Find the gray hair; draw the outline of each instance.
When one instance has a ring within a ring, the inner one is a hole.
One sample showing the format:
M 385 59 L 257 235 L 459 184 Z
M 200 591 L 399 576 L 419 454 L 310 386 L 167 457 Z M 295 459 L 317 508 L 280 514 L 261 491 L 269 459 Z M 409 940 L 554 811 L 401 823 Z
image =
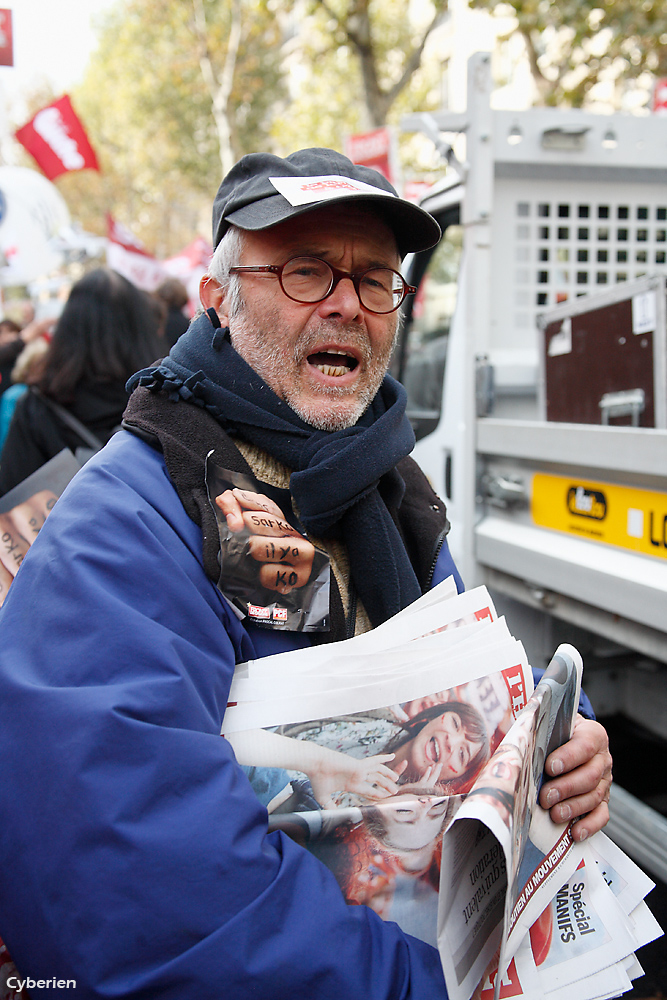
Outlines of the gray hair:
M 237 315 L 243 306 L 240 278 L 238 274 L 230 274 L 230 269 L 240 263 L 244 245 L 244 231 L 232 225 L 223 236 L 214 253 L 208 268 L 208 273 L 224 290 L 230 319 Z

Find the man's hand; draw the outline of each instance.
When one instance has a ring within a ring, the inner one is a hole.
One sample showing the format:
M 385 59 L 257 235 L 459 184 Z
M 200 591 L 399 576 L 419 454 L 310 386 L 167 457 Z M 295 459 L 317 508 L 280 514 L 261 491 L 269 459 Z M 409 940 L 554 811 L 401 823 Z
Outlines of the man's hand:
M 246 528 L 250 534 L 249 552 L 253 559 L 262 564 L 259 571 L 260 584 L 268 589 L 284 594 L 307 583 L 310 576 L 315 551 L 314 546 L 288 523 L 279 507 L 266 496 L 237 488 L 226 491 L 216 498 L 216 504 L 224 514 L 230 531 L 238 532 Z
M 582 841 L 604 827 L 609 818 L 608 804 L 612 777 L 612 763 L 606 731 L 599 723 L 577 716 L 572 738 L 547 758 L 545 772 L 555 779 L 544 783 L 540 793 L 540 804 L 549 811 L 554 822 L 561 823 L 577 819 L 571 829 L 574 841 Z

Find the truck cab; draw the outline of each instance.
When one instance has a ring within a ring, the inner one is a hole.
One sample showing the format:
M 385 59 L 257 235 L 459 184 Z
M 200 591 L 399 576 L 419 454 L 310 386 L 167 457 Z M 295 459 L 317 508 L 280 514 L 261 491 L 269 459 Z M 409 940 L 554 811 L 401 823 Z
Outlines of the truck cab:
M 485 582 L 535 666 L 544 666 L 559 641 L 572 641 L 584 654 L 584 683 L 599 716 L 624 718 L 661 742 L 667 735 L 667 117 L 593 114 L 575 110 L 533 109 L 519 112 L 491 110 L 490 55 L 478 52 L 468 64 L 468 112 L 407 116 L 402 128 L 428 134 L 449 164 L 445 175 L 422 202 L 444 230 L 439 245 L 408 260 L 406 278 L 419 289 L 409 306 L 395 358 L 395 373 L 408 391 L 408 412 L 417 436 L 415 456 L 449 506 L 450 547 L 468 588 Z M 619 844 L 662 880 L 667 882 L 667 818 L 622 787 L 614 787 L 612 831 Z

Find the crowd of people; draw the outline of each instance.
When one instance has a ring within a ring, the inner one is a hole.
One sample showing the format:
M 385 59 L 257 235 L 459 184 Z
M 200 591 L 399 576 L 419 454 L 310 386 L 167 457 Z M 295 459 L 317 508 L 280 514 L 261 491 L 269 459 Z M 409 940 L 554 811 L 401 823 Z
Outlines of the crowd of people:
M 188 300 L 187 291 L 178 279 L 168 279 L 151 295 L 139 289 L 124 276 L 106 267 L 96 267 L 74 283 L 58 319 L 32 320 L 22 327 L 9 317 L 0 322 L 0 497 L 13 488 L 66 447 L 82 460 L 104 445 L 120 424 L 129 396 L 125 385 L 132 374 L 167 353 L 189 324 L 184 309 Z

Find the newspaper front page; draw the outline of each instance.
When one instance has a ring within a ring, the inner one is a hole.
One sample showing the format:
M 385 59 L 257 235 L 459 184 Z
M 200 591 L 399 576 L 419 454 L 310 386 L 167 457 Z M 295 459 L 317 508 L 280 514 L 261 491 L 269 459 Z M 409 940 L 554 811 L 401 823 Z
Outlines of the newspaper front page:
M 593 1000 L 622 993 L 642 971 L 633 951 L 662 933 L 643 900 L 653 883 L 601 833 L 582 846 L 573 842 L 567 825 L 557 826 L 537 803 L 546 756 L 570 737 L 579 699 L 582 662 L 574 647 L 561 646 L 535 690 L 523 647 L 511 635 L 483 587 L 458 596 L 450 580 L 382 626 L 352 639 L 250 661 L 237 668 L 222 728 L 260 801 L 267 807 L 268 829 L 289 835 L 331 868 L 349 905 L 364 905 L 439 949 L 450 1000 L 548 997 L 552 1000 Z

